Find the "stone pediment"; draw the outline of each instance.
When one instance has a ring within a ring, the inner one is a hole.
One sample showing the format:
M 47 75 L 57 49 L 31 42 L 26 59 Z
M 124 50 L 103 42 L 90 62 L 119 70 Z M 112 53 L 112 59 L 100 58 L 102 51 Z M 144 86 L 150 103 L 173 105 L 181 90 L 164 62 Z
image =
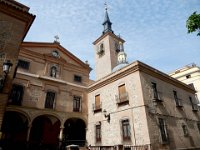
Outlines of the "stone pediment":
M 58 43 L 51 43 L 33 42 L 23 42 L 21 46 L 21 49 L 23 49 L 25 53 L 25 51 L 32 51 L 31 53 L 41 57 L 45 57 L 43 58 L 46 59 L 56 62 L 62 63 L 66 63 L 74 65 L 82 68 L 90 69 L 89 65 L 86 63 L 82 61 L 74 55 L 69 51 L 63 47 Z

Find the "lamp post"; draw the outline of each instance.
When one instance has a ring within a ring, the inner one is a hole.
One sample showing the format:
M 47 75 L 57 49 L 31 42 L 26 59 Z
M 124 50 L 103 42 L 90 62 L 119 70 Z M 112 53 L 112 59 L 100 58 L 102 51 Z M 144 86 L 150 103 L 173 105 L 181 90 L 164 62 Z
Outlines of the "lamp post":
M 104 108 L 103 113 L 105 118 L 107 118 L 107 120 L 110 124 L 110 113 L 107 114 L 107 112 Z
M 12 65 L 14 65 L 9 61 L 11 60 L 6 60 L 3 64 L 3 75 L 4 76 L 0 77 L 0 92 L 4 91 L 3 90 L 7 75 L 9 72 Z

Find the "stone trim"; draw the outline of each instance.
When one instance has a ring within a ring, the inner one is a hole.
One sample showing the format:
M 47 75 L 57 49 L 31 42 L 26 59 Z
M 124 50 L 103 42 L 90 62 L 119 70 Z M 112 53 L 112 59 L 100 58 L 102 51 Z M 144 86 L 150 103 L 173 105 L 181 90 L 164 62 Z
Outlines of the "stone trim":
M 41 76 L 36 74 L 29 73 L 20 71 L 17 71 L 17 73 L 23 75 L 35 78 L 37 78 L 45 80 L 50 80 L 51 81 L 60 83 L 73 86 L 76 87 L 82 88 L 85 89 L 88 87 L 84 86 L 78 85 L 68 82 L 67 82 L 63 80 L 58 79 L 45 76 Z
M 96 40 L 93 42 L 93 45 L 95 45 L 104 38 L 108 35 L 109 35 L 114 38 L 122 42 L 123 44 L 125 41 L 123 39 L 117 36 L 113 33 L 109 32 L 106 33 L 102 35 Z

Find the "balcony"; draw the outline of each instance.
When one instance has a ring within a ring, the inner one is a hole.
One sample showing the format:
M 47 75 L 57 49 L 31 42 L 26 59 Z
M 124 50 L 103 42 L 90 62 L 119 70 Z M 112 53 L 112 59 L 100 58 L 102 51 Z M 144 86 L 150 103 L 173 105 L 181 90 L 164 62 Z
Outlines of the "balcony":
M 128 94 L 127 92 L 124 93 L 119 95 L 115 95 L 116 103 L 119 105 L 128 104 L 129 103 L 129 99 Z
M 74 107 L 73 110 L 73 112 L 81 112 L 80 108 L 76 107 Z
M 153 95 L 153 101 L 160 102 L 164 101 L 163 100 L 162 92 L 157 91 L 159 92 L 154 92 Z
M 92 105 L 93 107 L 93 111 L 94 113 L 102 111 L 102 103 L 101 103 L 98 105 L 94 104 Z
M 198 104 L 194 104 L 193 102 L 192 107 L 193 112 L 194 111 L 198 111 L 199 109 L 198 108 Z
M 179 98 L 175 98 L 176 106 L 179 107 L 183 107 L 182 101 L 183 100 Z

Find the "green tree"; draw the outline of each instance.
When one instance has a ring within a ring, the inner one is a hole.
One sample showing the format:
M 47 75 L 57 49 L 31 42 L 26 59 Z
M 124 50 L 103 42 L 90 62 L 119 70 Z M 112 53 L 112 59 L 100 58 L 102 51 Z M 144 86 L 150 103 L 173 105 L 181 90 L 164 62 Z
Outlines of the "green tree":
M 198 14 L 195 12 L 190 16 L 189 16 L 188 20 L 186 22 L 186 26 L 188 30 L 188 33 L 196 32 L 197 30 L 197 33 L 198 31 L 197 36 L 200 36 L 200 14 Z

